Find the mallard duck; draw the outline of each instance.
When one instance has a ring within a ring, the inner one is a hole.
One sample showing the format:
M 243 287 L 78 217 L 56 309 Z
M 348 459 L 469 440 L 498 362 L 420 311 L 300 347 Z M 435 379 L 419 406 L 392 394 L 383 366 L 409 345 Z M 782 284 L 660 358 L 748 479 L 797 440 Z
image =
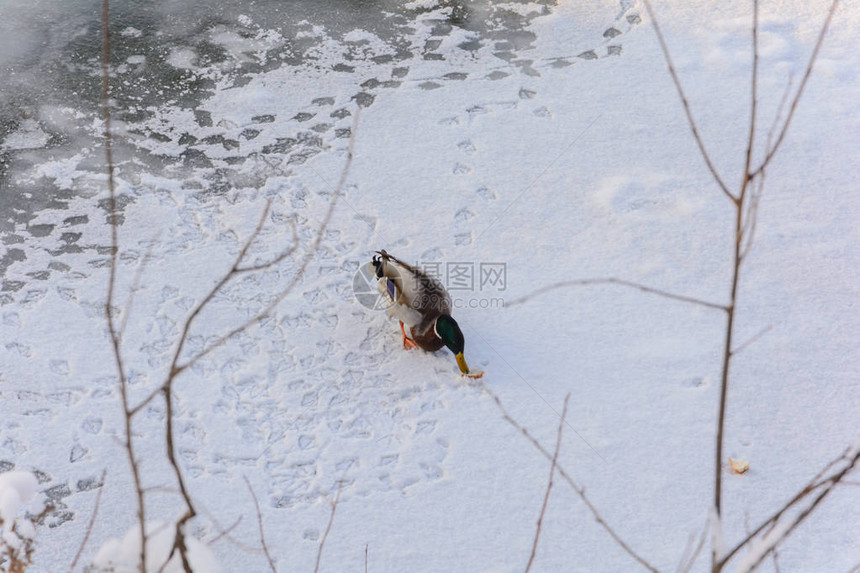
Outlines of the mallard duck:
M 399 320 L 404 349 L 420 348 L 432 352 L 440 349 L 445 345 L 454 355 L 461 374 L 471 377 L 480 377 L 483 372 L 471 372 L 464 358 L 464 336 L 459 326 L 451 315 L 451 297 L 439 282 L 418 269 L 381 250 L 376 252 L 378 256 L 372 257 L 371 265 L 378 280 L 377 288 L 382 296 L 391 300 L 387 313 Z M 409 326 L 410 336 L 406 333 L 405 326 Z

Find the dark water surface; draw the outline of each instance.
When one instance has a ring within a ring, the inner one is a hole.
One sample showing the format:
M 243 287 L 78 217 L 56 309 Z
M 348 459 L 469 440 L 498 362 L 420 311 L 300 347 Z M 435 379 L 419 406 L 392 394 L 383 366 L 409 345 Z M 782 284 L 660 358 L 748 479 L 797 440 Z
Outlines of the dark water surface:
M 528 55 L 537 37 L 529 26 L 536 19 L 552 14 L 555 0 L 517 1 L 502 4 L 485 0 L 440 2 L 380 0 L 221 0 L 114 0 L 110 5 L 112 117 L 129 137 L 116 140 L 117 160 L 126 177 L 134 168 L 155 173 L 174 168 L 173 178 L 182 177 L 181 169 L 205 170 L 201 192 L 219 194 L 236 184 L 260 186 L 266 177 L 237 173 L 249 157 L 238 152 L 241 141 L 250 141 L 284 118 L 262 113 L 240 133 L 212 133 L 212 117 L 200 104 L 220 89 L 240 88 L 259 75 L 286 67 L 318 69 L 323 74 L 355 74 L 353 103 L 366 107 L 374 104 L 378 95 L 412 79 L 417 62 L 443 64 L 438 81 L 424 81 L 419 87 L 433 90 L 440 82 L 464 80 L 469 74 L 454 66 L 444 71 L 444 63 L 466 57 L 486 59 L 486 68 L 503 68 L 487 75 L 491 80 L 512 74 L 539 75 Z M 58 253 L 84 248 L 77 226 L 96 223 L 91 213 L 70 213 L 60 226 L 33 223 L 41 210 L 64 209 L 74 198 L 92 198 L 96 204 L 104 190 L 99 111 L 101 39 L 101 3 L 97 0 L 53 2 L 46 0 L 4 0 L 0 22 L 0 198 L 0 278 L 12 266 L 28 259 L 22 244 L 50 236 Z M 348 137 L 349 111 L 326 94 L 313 94 L 313 85 L 296 87 L 307 94 L 307 105 L 332 106 L 325 114 L 299 112 L 291 118 L 301 126 L 289 137 L 280 137 L 255 151 L 255 158 L 284 165 L 302 163 L 334 139 Z M 176 133 L 173 127 L 155 128 L 152 121 L 167 109 L 191 111 L 201 131 Z M 39 172 L 41 164 L 64 161 L 91 177 L 63 177 Z M 179 152 L 171 154 L 150 151 L 162 143 L 173 143 Z M 620 53 L 619 46 L 603 46 L 607 56 Z M 4 281 L 3 291 L 15 291 L 17 282 Z M 630 1 L 619 4 L 622 15 L 630 9 Z M 580 58 L 599 57 L 593 52 L 584 52 Z M 570 65 L 562 57 L 555 64 Z M 379 73 L 366 73 L 369 65 Z

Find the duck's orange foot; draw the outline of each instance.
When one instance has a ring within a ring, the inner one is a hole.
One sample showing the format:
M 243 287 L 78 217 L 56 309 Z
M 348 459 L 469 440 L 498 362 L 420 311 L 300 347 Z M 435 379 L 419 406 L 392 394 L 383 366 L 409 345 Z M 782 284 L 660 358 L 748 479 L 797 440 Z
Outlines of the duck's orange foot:
M 476 379 L 482 378 L 484 374 L 484 370 L 478 370 L 476 371 L 470 371 L 472 372 L 462 374 L 464 377 Z
M 417 343 L 406 335 L 404 325 L 402 321 L 400 321 L 400 326 L 403 338 L 402 341 L 404 350 L 410 350 L 418 347 Z

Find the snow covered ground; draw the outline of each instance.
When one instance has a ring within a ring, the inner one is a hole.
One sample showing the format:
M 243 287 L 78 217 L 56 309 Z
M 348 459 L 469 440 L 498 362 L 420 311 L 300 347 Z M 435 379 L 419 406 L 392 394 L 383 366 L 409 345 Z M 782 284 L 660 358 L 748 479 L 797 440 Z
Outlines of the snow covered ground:
M 247 479 L 260 500 L 266 541 L 279 571 L 312 571 L 335 497 L 340 495 L 320 571 L 370 571 L 520 571 L 528 561 L 550 463 L 508 422 L 482 386 L 459 377 L 451 353 L 403 352 L 396 323 L 355 301 L 353 275 L 377 248 L 446 273 L 465 335 L 467 358 L 515 419 L 552 450 L 565 394 L 572 395 L 559 459 L 622 539 L 659 570 L 673 570 L 706 526 L 713 493 L 713 446 L 725 315 L 717 311 L 609 285 L 560 289 L 507 308 L 502 304 L 564 279 L 616 277 L 718 303 L 728 301 L 733 207 L 712 181 L 695 146 L 642 3 L 494 4 L 484 21 L 510 10 L 524 25 L 504 40 L 447 23 L 454 9 L 443 2 L 412 2 L 404 53 L 363 27 L 336 36 L 311 21 L 290 39 L 249 16 L 202 32 L 227 60 L 208 61 L 197 47 L 171 48 L 165 61 L 212 88 L 192 109 L 171 93 L 116 118 L 120 205 L 119 306 L 139 280 L 122 346 L 134 403 L 163 381 L 184 317 L 231 264 L 269 198 L 273 209 L 251 254 L 261 261 L 290 246 L 294 221 L 300 253 L 310 245 L 335 189 L 358 108 L 354 161 L 331 222 L 304 278 L 271 316 L 183 373 L 175 384 L 178 456 L 200 514 L 191 527 L 227 571 L 267 571 Z M 860 194 L 855 181 L 860 135 L 860 10 L 848 3 L 839 8 L 785 143 L 767 174 L 754 247 L 742 271 L 737 330 L 740 343 L 770 329 L 732 361 L 725 453 L 750 462 L 747 474 L 724 473 L 724 536 L 730 545 L 778 508 L 859 436 L 856 417 L 860 403 Z M 35 470 L 41 495 L 56 506 L 37 533 L 33 571 L 65 571 L 84 536 L 104 470 L 100 509 L 82 563 L 136 524 L 115 371 L 103 315 L 110 238 L 105 219 L 105 178 L 95 110 L 47 104 L 9 130 L 0 145 L 11 162 L 4 180 L 0 341 L 0 470 Z M 687 96 L 716 166 L 731 187 L 739 184 L 748 125 L 751 9 L 747 2 L 655 4 Z M 601 529 L 575 492 L 557 478 L 550 499 L 533 571 L 629 571 L 639 566 Z M 789 78 L 797 86 L 828 5 L 785 0 L 761 5 L 760 131 L 767 133 Z M 839 488 L 779 549 L 780 571 L 847 571 L 860 562 L 860 506 L 856 485 Z M 299 254 L 268 270 L 243 276 L 229 285 L 190 332 L 190 351 L 197 350 L 260 308 L 296 274 Z M 135 421 L 150 517 L 163 522 L 178 518 L 182 507 L 162 449 L 163 405 L 155 400 Z M 147 57 L 127 53 L 115 82 L 140 82 Z M 8 226 L 41 185 L 62 196 Z M 267 54 L 306 38 L 299 65 L 272 63 Z M 54 132 L 82 144 L 50 151 Z M 482 280 L 482 270 L 501 266 L 506 280 Z M 134 38 L 139 29 L 113 21 L 118 37 Z M 234 68 L 249 62 L 260 68 L 237 76 Z M 694 570 L 708 568 L 707 548 Z

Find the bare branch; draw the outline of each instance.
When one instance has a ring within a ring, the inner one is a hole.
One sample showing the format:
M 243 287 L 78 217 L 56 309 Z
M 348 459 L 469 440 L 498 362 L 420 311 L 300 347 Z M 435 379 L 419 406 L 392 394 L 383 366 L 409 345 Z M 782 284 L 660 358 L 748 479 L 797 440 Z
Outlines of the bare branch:
M 305 254 L 297 270 L 288 284 L 272 299 L 268 305 L 247 321 L 217 339 L 197 354 L 184 363 L 175 365 L 177 372 L 188 368 L 215 349 L 221 346 L 238 334 L 265 319 L 285 297 L 291 293 L 293 289 L 303 277 L 310 262 L 316 254 L 322 239 L 329 224 L 342 191 L 352 163 L 354 144 L 360 112 L 356 111 L 347 152 L 347 157 L 336 188 L 332 195 L 325 217 L 321 223 L 310 247 Z
M 758 208 L 764 189 L 766 169 L 761 168 L 754 175 L 750 175 L 750 181 L 755 183 L 744 215 L 744 224 L 742 230 L 742 236 L 745 243 L 742 248 L 741 259 L 745 260 L 753 245 L 756 229 Z M 783 93 L 771 126 L 768 132 L 765 144 L 765 155 L 771 150 L 774 133 L 780 120 L 792 86 L 792 76 L 789 76 L 789 80 Z
M 270 268 L 279 263 L 292 254 L 297 249 L 299 240 L 298 239 L 295 217 L 289 219 L 292 237 L 292 245 L 284 250 L 276 257 L 268 261 L 250 266 L 237 268 L 235 272 L 247 272 L 263 270 Z
M 677 294 L 654 288 L 638 283 L 616 278 L 598 278 L 594 279 L 580 279 L 560 282 L 544 287 L 511 301 L 506 301 L 505 307 L 509 307 L 524 303 L 532 298 L 553 290 L 574 286 L 586 286 L 606 284 L 618 285 L 633 288 L 648 293 L 679 301 L 693 304 L 713 309 L 724 311 L 729 310 L 726 306 L 695 298 Z
M 72 573 L 78 562 L 87 544 L 93 529 L 96 518 L 99 510 L 101 498 L 104 488 L 106 470 L 103 470 L 100 479 L 100 483 L 94 504 L 94 508 L 86 529 L 85 534 L 73 559 L 67 571 L 68 573 Z
M 731 351 L 732 356 L 736 355 L 747 347 L 754 343 L 764 335 L 772 330 L 772 325 L 768 325 L 748 340 L 735 349 Z
M 819 52 L 830 25 L 831 21 L 840 0 L 834 0 L 831 4 L 824 22 L 822 26 L 797 91 L 792 101 L 785 121 L 772 147 L 768 151 L 758 167 L 749 174 L 755 176 L 765 169 L 781 145 L 787 132 L 801 96 L 812 71 Z
M 699 133 L 697 125 L 692 115 L 690 107 L 672 62 L 669 51 L 655 15 L 648 0 L 644 0 L 645 5 L 655 30 L 662 51 L 677 92 L 682 102 L 686 117 L 690 128 L 700 152 L 709 170 L 722 192 L 734 202 L 737 203 L 738 199 L 730 191 L 719 175 L 715 167 L 712 162 Z
M 219 532 L 217 536 L 209 541 L 208 544 L 211 545 L 220 541 L 223 537 L 234 544 L 242 546 L 228 535 L 242 522 L 243 516 L 239 515 L 236 520 L 232 525 L 225 529 L 218 526 Z
M 767 556 L 771 552 L 793 532 L 815 509 L 833 490 L 845 474 L 852 470 L 860 458 L 860 454 L 857 454 L 850 463 L 843 470 L 833 477 L 813 501 L 806 507 L 794 518 L 790 522 L 784 530 L 780 531 L 773 535 L 764 537 L 764 541 L 769 547 L 750 565 L 746 571 L 753 571 Z
M 596 521 L 624 551 L 643 567 L 653 573 L 659 573 L 657 569 L 651 565 L 631 548 L 614 530 L 604 519 L 597 509 L 586 495 L 584 488 L 579 486 L 562 466 L 557 463 L 556 470 L 580 498 L 589 510 Z M 520 424 L 507 412 L 498 396 L 483 382 L 479 382 L 483 390 L 491 397 L 501 413 L 503 419 L 521 433 L 546 459 L 551 461 L 553 457 L 531 434 L 525 427 Z
M 177 345 L 174 351 L 165 387 L 169 386 L 171 380 L 183 368 L 177 368 L 177 364 L 182 351 L 187 340 L 189 331 L 192 325 L 201 312 L 221 289 L 235 274 L 246 254 L 262 228 L 271 205 L 271 201 L 267 200 L 257 225 L 240 250 L 232 266 L 216 283 L 194 308 L 183 323 Z
M 784 90 L 770 129 L 769 128 L 765 150 L 767 154 L 772 148 L 773 137 L 778 125 L 790 93 L 793 82 L 793 74 L 790 74 Z
M 781 569 L 779 565 L 779 556 L 778 551 L 776 547 L 773 548 L 772 555 L 773 565 L 774 569 L 774 573 L 781 573 Z
M 175 454 L 174 436 L 173 425 L 174 421 L 171 391 L 169 382 L 165 387 L 164 393 L 165 397 L 165 443 L 167 457 L 175 475 L 180 492 L 187 509 L 175 524 L 175 535 L 173 547 L 161 569 L 163 570 L 178 551 L 185 573 L 193 573 L 188 560 L 188 549 L 185 541 L 184 524 L 198 515 L 187 488 Z
M 738 203 L 742 203 L 744 198 L 746 189 L 751 179 L 750 173 L 750 169 L 755 141 L 755 132 L 757 109 L 757 81 L 759 57 L 758 48 L 759 10 L 758 0 L 753 0 L 752 47 L 753 61 L 752 65 L 750 117 L 749 128 L 741 188 L 738 198 Z
M 564 421 L 566 416 L 570 394 L 568 393 L 565 398 L 562 411 L 561 418 L 557 432 L 557 437 L 556 444 L 551 463 L 549 479 L 539 516 L 537 522 L 535 535 L 529 559 L 525 571 L 529 572 L 534 561 L 542 528 L 542 523 L 544 518 L 553 484 L 559 454 L 562 440 Z
M 339 501 L 340 496 L 342 489 L 342 482 L 339 482 L 338 489 L 335 499 L 331 504 L 331 511 L 327 525 L 320 542 L 314 570 L 314 573 L 318 573 L 324 546 L 333 524 L 335 514 Z
M 243 479 L 252 498 L 254 503 L 260 537 L 260 540 L 263 551 L 272 573 L 277 573 L 277 571 L 267 546 L 263 526 L 262 517 L 258 500 L 247 477 L 243 475 Z
M 131 469 L 136 495 L 138 521 L 140 529 L 140 573 L 145 573 L 146 538 L 145 525 L 145 510 L 140 472 L 135 454 L 132 430 L 132 417 L 129 411 L 129 404 L 127 382 L 120 346 L 120 334 L 116 328 L 112 311 L 112 305 L 116 286 L 118 247 L 118 224 L 116 210 L 116 192 L 112 148 L 109 101 L 109 71 L 110 51 L 109 0 L 103 0 L 101 18 L 102 45 L 101 62 L 101 110 L 104 130 L 103 134 L 108 181 L 109 203 L 109 220 L 111 235 L 111 252 L 108 281 L 108 291 L 105 303 L 105 314 L 115 362 L 117 369 L 124 416 L 125 448 Z
M 136 269 L 132 284 L 129 290 L 127 301 L 124 307 L 121 322 L 118 331 L 118 339 L 121 344 L 123 337 L 131 311 L 142 277 L 144 271 L 151 258 L 152 250 L 157 240 L 158 235 L 161 235 L 159 230 L 150 242 L 146 252 L 143 258 Z
M 757 224 L 757 215 L 760 202 L 764 189 L 765 177 L 766 171 L 763 170 L 757 175 L 747 202 L 746 209 L 743 216 L 744 222 L 740 234 L 742 245 L 740 255 L 741 263 L 745 260 L 751 249 L 754 241 Z
M 534 393 L 538 397 L 546 404 L 548 408 L 561 418 L 560 414 L 553 405 L 542 396 L 540 392 L 507 361 L 504 356 L 497 351 L 488 341 L 481 336 L 479 331 L 472 328 L 472 332 L 482 340 L 499 358 L 513 372 L 519 377 L 521 381 L 529 387 Z M 585 438 L 575 427 L 565 420 L 564 422 L 580 439 L 593 453 L 605 463 L 605 459 Z M 461 316 L 460 320 L 461 324 L 467 324 L 465 320 Z
M 260 548 L 246 544 L 236 539 L 230 535 L 243 521 L 244 516 L 240 514 L 236 519 L 229 527 L 225 528 L 220 524 L 218 519 L 207 508 L 204 504 L 198 502 L 198 507 L 200 515 L 205 515 L 209 521 L 211 521 L 215 529 L 218 533 L 215 537 L 208 541 L 206 545 L 212 545 L 219 542 L 223 539 L 235 547 L 244 552 L 257 554 L 260 553 Z
M 788 511 L 813 494 L 820 491 L 817 497 L 794 518 L 792 523 L 780 534 L 778 539 L 773 540 L 773 547 L 786 538 L 830 493 L 835 487 L 841 483 L 860 461 L 860 448 L 848 448 L 839 456 L 830 462 L 809 481 L 807 485 L 787 502 L 777 511 L 720 558 L 718 564 L 721 569 L 741 549 L 766 529 L 775 525 Z M 821 477 L 833 467 L 843 461 L 846 462 L 845 466 L 826 477 Z M 766 557 L 767 551 L 760 558 Z
M 129 416 L 133 416 L 137 414 L 140 410 L 147 406 L 153 400 L 158 396 L 162 394 L 164 390 L 164 386 L 162 385 L 156 388 L 150 392 L 150 394 L 135 406 L 132 408 L 128 409 Z
M 695 538 L 691 536 L 690 543 L 691 550 L 688 555 L 685 550 L 685 554 L 682 558 L 678 568 L 678 573 L 689 573 L 696 561 L 704 546 L 708 530 L 708 523 L 706 523 L 701 534 L 699 536 L 699 540 L 694 547 L 693 544 Z

